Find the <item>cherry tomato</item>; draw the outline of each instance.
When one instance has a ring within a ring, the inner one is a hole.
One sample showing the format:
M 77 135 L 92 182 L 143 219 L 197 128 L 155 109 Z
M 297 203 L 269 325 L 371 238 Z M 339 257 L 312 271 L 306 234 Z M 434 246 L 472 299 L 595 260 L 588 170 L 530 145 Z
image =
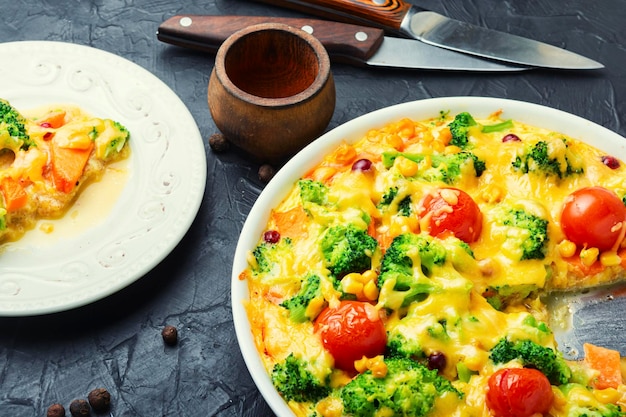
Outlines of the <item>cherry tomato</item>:
M 626 208 L 623 203 L 615 193 L 602 187 L 587 187 L 576 191 L 566 198 L 561 215 L 561 227 L 567 239 L 581 246 L 594 247 L 602 251 L 611 249 L 623 234 L 622 228 L 626 226 Z
M 528 417 L 536 413 L 545 414 L 550 408 L 554 400 L 554 395 L 549 381 L 545 375 L 536 369 L 524 368 L 505 368 L 499 370 L 491 376 L 488 382 L 487 404 L 495 417 Z
M 320 313 L 315 322 L 315 329 L 320 333 L 324 347 L 329 351 L 334 358 L 336 367 L 351 372 L 355 371 L 354 361 L 360 359 L 364 356 L 370 358 L 384 353 L 386 345 L 386 333 L 384 325 L 375 307 L 369 303 L 356 301 L 342 301 L 337 308 L 327 308 Z
M 479 238 L 482 228 L 482 214 L 478 206 L 472 198 L 465 192 L 459 189 L 453 188 L 440 188 L 428 194 L 423 198 L 418 212 L 421 218 L 426 221 L 428 233 L 435 237 L 447 233 L 452 233 L 458 238 L 468 243 L 474 242 Z

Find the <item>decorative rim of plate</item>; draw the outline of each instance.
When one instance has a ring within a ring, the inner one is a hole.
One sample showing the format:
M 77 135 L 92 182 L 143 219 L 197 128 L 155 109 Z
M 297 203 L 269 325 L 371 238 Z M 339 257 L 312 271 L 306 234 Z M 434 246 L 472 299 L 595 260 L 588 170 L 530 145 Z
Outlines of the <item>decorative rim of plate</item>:
M 0 316 L 25 316 L 52 313 L 80 307 L 111 295 L 139 279 L 165 258 L 187 233 L 200 208 L 206 186 L 207 164 L 204 143 L 195 120 L 181 99 L 162 81 L 146 69 L 120 56 L 88 46 L 54 41 L 20 41 L 0 44 L 0 53 L 5 59 L 0 69 L 0 95 L 21 111 L 55 103 L 76 105 L 97 117 L 114 119 L 125 125 L 131 133 L 128 181 L 107 217 L 75 237 L 63 238 L 53 245 L 11 244 L 0 253 L 4 269 L 0 278 Z
M 502 110 L 502 117 L 557 131 L 591 144 L 626 161 L 626 139 L 614 132 L 586 119 L 554 108 L 527 102 L 495 97 L 456 96 L 425 99 L 403 103 L 380 109 L 351 120 L 328 132 L 307 146 L 286 163 L 260 194 L 244 223 L 234 256 L 231 283 L 232 308 L 235 330 L 242 355 L 254 382 L 273 411 L 280 417 L 293 416 L 293 412 L 275 389 L 256 349 L 244 303 L 248 298 L 248 285 L 238 277 L 247 265 L 246 253 L 255 247 L 268 220 L 271 209 L 283 199 L 299 177 L 320 162 L 321 158 L 343 141 L 350 143 L 359 139 L 369 130 L 406 117 L 421 121 L 438 115 L 440 111 L 462 112 L 467 111 L 476 117 L 483 118 L 496 111 Z

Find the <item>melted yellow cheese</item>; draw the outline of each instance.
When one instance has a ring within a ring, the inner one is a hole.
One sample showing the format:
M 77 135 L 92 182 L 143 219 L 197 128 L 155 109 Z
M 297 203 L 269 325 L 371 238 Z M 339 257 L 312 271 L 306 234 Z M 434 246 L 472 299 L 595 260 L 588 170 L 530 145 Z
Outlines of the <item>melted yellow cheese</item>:
M 111 120 L 92 117 L 77 106 L 67 105 L 54 105 L 23 111 L 23 123 L 31 144 L 17 147 L 10 146 L 15 140 L 0 140 L 0 183 L 11 179 L 22 195 L 17 203 L 11 193 L 0 185 L 0 242 L 14 244 L 28 231 L 38 226 L 31 239 L 19 243 L 25 245 L 37 242 L 42 244 L 53 243 L 62 237 L 72 236 L 99 222 L 113 205 L 116 196 L 120 194 L 127 177 L 126 161 L 130 151 L 128 144 L 129 132 L 121 125 Z M 57 153 L 80 151 L 88 158 L 77 162 L 69 157 L 54 155 L 54 148 Z M 107 178 L 87 193 L 81 194 L 88 184 L 99 182 L 106 173 Z M 106 193 L 107 199 L 93 198 Z M 74 210 L 70 216 L 65 216 L 73 206 Z
M 256 346 L 269 372 L 290 354 L 309 361 L 313 374 L 330 385 L 331 395 L 315 404 L 289 402 L 295 414 L 308 417 L 314 411 L 323 416 L 341 417 L 344 409 L 338 392 L 353 376 L 334 367 L 332 356 L 326 351 L 311 322 L 295 323 L 280 303 L 297 294 L 306 275 L 313 273 L 321 277 L 322 306 L 319 300 L 306 313 L 337 304 L 341 297 L 353 297 L 378 306 L 389 338 L 399 334 L 421 349 L 421 361 L 433 353 L 444 353 L 447 365 L 439 372 L 463 393 L 462 399 L 449 393 L 437 398 L 429 416 L 491 416 L 484 400 L 489 376 L 502 366 L 521 367 L 520 361 L 496 365 L 490 358 L 490 350 L 502 339 L 531 341 L 553 349 L 557 347 L 552 333 L 545 329 L 546 311 L 537 295 L 541 292 L 596 285 L 620 279 L 624 272 L 618 253 L 597 254 L 598 273 L 582 276 L 571 258 L 579 255 L 569 247 L 558 221 L 563 202 L 574 190 L 591 185 L 605 186 L 621 197 L 626 195 L 626 167 L 611 169 L 602 164 L 600 151 L 577 140 L 551 131 L 515 122 L 508 130 L 484 133 L 480 127 L 500 122 L 497 112 L 470 129 L 468 149 L 485 164 L 486 170 L 478 177 L 472 164 L 461 165 L 458 178 L 441 177 L 438 158 L 463 152 L 450 142 L 449 124 L 453 114 L 423 121 L 401 120 L 371 131 L 352 144 L 342 143 L 303 178 L 323 184 L 327 191 L 324 202 L 304 201 L 297 183 L 285 199 L 275 207 L 265 230 L 281 232 L 280 252 L 266 272 L 260 271 L 254 253 L 250 251 L 250 267 L 240 276 L 248 281 L 251 295 L 247 308 Z M 455 236 L 428 237 L 446 250 L 445 262 L 424 270 L 418 248 L 407 250 L 413 282 L 428 288 L 425 295 L 404 306 L 405 293 L 396 287 L 396 278 L 387 278 L 368 299 L 363 286 L 376 281 L 384 254 L 395 237 L 403 234 L 428 235 L 425 218 L 419 218 L 422 198 L 443 187 L 456 187 L 468 193 L 481 209 L 483 226 L 479 238 L 465 247 Z M 345 276 L 337 288 L 319 244 L 329 227 L 349 224 L 375 237 L 378 247 L 371 254 L 371 268 Z M 504 214 L 515 208 L 548 221 L 548 236 L 543 259 L 524 259 L 521 246 L 530 236 L 529 231 L 502 222 Z M 583 172 L 559 177 L 515 170 L 513 165 L 533 143 L 547 141 L 549 152 L 563 170 L 568 165 Z M 598 404 L 597 394 L 585 387 L 577 387 L 557 396 L 550 416 L 567 416 L 573 406 Z M 372 163 L 370 171 L 351 170 L 353 162 L 365 158 Z M 469 370 L 469 380 L 459 380 L 459 366 Z M 505 134 L 515 134 L 521 141 L 502 142 Z M 610 402 L 619 403 L 625 399 L 623 394 L 612 396 Z M 388 415 L 389 410 L 380 410 L 379 415 Z M 399 155 L 390 159 L 384 154 Z M 625 386 L 615 392 L 626 392 Z

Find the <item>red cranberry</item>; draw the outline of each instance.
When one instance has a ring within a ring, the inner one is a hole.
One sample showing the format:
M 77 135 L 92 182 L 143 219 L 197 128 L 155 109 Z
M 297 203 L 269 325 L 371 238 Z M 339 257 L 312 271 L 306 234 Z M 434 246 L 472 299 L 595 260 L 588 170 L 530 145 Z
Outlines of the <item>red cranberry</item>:
M 276 243 L 280 240 L 280 236 L 281 237 L 279 232 L 274 230 L 269 230 L 271 231 L 266 231 L 263 236 L 264 241 L 268 243 L 272 243 L 272 244 Z
M 522 140 L 517 136 L 517 135 L 509 133 L 502 138 L 502 142 L 504 143 L 511 142 L 518 142 Z
M 427 364 L 428 368 L 432 370 L 435 369 L 440 372 L 445 368 L 446 364 L 446 355 L 440 352 L 435 352 L 429 355 Z
M 367 172 L 371 170 L 372 166 L 372 162 L 368 159 L 360 159 L 356 161 L 355 161 L 352 166 L 352 171 L 356 171 Z
M 612 156 L 606 155 L 607 156 L 602 156 L 601 161 L 602 159 L 602 163 L 611 169 L 616 169 L 620 167 L 620 163 L 618 159 Z

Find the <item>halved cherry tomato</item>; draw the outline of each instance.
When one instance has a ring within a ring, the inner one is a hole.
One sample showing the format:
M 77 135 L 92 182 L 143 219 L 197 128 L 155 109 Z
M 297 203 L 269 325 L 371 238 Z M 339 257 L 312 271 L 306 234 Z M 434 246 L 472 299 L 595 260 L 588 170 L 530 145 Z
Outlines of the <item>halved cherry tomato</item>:
M 616 244 L 618 239 L 624 236 L 623 229 L 626 225 L 626 206 L 615 193 L 602 187 L 587 187 L 576 191 L 566 198 L 561 215 L 561 227 L 567 239 L 581 246 L 597 248 L 602 251 L 612 249 Z
M 447 233 L 452 233 L 458 238 L 468 243 L 476 241 L 479 237 L 482 230 L 482 214 L 478 206 L 472 198 L 465 192 L 459 189 L 453 188 L 440 188 L 426 195 L 422 200 L 418 212 L 422 220 L 422 228 L 424 222 L 427 226 L 426 231 L 433 236 L 437 236 Z
M 495 417 L 527 417 L 537 414 L 544 414 L 548 412 L 554 400 L 554 395 L 549 381 L 545 375 L 536 369 L 524 368 L 505 368 L 499 370 L 492 375 L 488 381 L 487 404 Z
M 356 301 L 342 301 L 338 307 L 324 309 L 315 320 L 315 330 L 319 331 L 324 346 L 334 358 L 336 367 L 351 372 L 355 371 L 354 362 L 365 356 L 370 358 L 384 353 L 386 345 L 386 333 L 385 328 L 376 308 L 369 303 Z

